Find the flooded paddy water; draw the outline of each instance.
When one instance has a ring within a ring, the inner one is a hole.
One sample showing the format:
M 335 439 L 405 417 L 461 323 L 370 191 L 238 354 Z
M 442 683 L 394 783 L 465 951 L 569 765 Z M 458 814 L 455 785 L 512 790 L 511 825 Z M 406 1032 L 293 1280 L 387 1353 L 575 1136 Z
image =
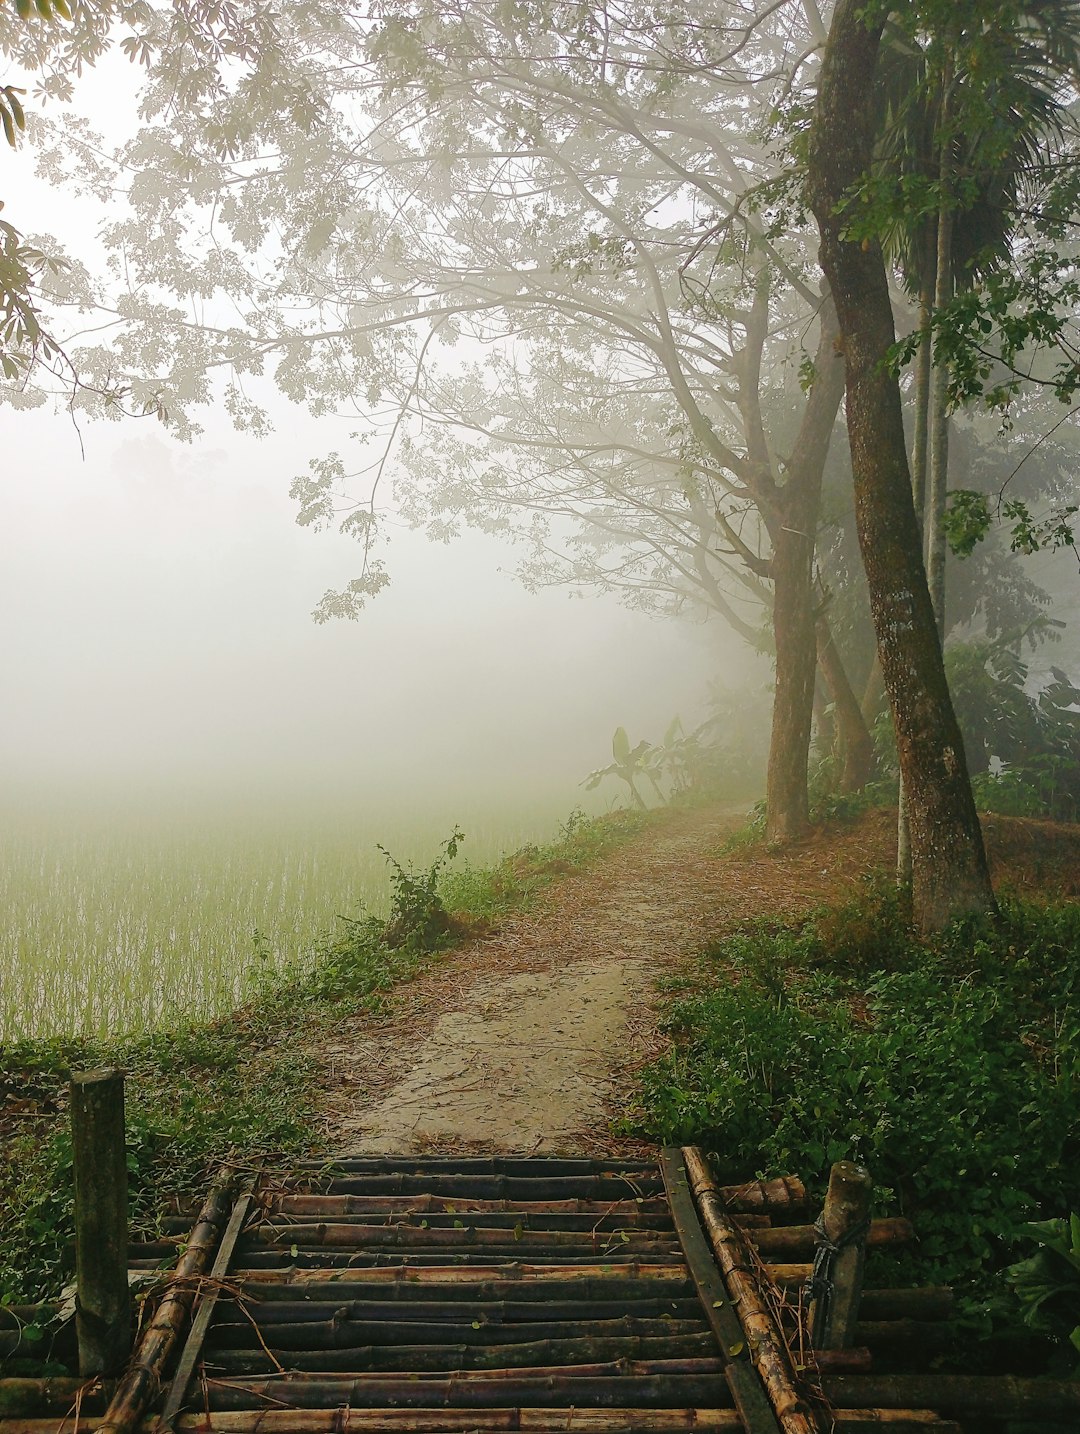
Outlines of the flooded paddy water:
M 460 860 L 483 866 L 529 842 L 549 840 L 575 803 L 575 789 L 568 787 L 500 809 L 495 802 L 463 802 L 443 812 L 425 804 L 406 807 L 383 801 L 341 812 L 295 806 L 224 808 L 194 803 L 181 811 L 128 810 L 119 814 L 58 806 L 18 808 L 7 815 L 0 846 L 0 1043 L 51 1036 L 113 1034 L 222 1013 L 242 1001 L 261 971 L 311 961 L 319 943 L 339 925 L 337 917 L 386 912 L 389 887 L 387 863 L 376 844 L 385 846 L 397 860 L 422 867 L 432 861 L 456 822 L 467 833 Z

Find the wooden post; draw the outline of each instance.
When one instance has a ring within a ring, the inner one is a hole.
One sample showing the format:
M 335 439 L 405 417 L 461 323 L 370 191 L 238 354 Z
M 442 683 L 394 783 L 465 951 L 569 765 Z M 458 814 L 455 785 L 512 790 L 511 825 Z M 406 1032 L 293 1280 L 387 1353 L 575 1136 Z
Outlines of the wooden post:
M 101 1069 L 73 1074 L 70 1085 L 75 1197 L 77 1307 L 76 1320 L 80 1375 L 115 1376 L 122 1370 L 131 1352 L 131 1304 L 128 1280 L 128 1204 L 123 1072 L 112 1069 Z
M 852 1344 L 862 1291 L 866 1240 L 873 1179 L 867 1169 L 851 1162 L 843 1161 L 832 1165 L 828 1190 L 821 1220 L 822 1234 L 812 1280 L 814 1285 L 810 1313 L 810 1334 L 813 1347 L 823 1349 L 842 1349 Z

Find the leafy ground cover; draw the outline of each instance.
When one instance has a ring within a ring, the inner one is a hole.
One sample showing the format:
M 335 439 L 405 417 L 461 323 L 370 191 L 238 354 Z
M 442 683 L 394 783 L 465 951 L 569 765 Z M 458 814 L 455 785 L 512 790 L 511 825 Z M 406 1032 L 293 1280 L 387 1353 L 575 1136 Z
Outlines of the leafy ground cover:
M 1039 902 L 1007 895 L 998 921 L 960 922 L 926 945 L 913 939 L 892 886 L 878 880 L 845 904 L 822 906 L 803 919 L 747 922 L 712 946 L 671 989 L 664 1019 L 672 1043 L 642 1074 L 634 1132 L 654 1140 L 701 1143 L 714 1154 L 721 1174 L 744 1179 L 749 1161 L 767 1175 L 798 1171 L 821 1195 L 833 1160 L 852 1157 L 870 1166 L 877 1184 L 876 1213 L 908 1215 L 918 1234 L 916 1248 L 875 1277 L 951 1284 L 960 1291 L 963 1318 L 983 1335 L 1010 1305 L 1000 1270 L 1031 1250 L 1024 1226 L 1032 1220 L 1067 1216 L 1080 1190 L 1080 910 L 1074 901 Z
M 665 821 L 664 814 L 617 812 L 594 820 L 574 813 L 553 843 L 527 847 L 490 867 L 448 864 L 461 834 L 452 835 L 430 867 L 420 870 L 391 861 L 392 909 L 388 920 L 362 913 L 320 942 L 316 950 L 283 968 L 269 960 L 248 1002 L 226 1018 L 113 1041 L 74 1039 L 0 1045 L 0 1207 L 6 1211 L 0 1248 L 0 1301 L 21 1302 L 54 1296 L 72 1273 L 71 1145 L 66 1122 L 66 1086 L 71 1070 L 112 1064 L 128 1071 L 128 1123 L 132 1229 L 151 1236 L 171 1200 L 204 1191 L 209 1173 L 221 1159 L 298 1155 L 312 1150 L 320 1093 L 312 1037 L 321 1027 L 381 1012 L 396 985 L 506 913 L 527 903 L 559 874 L 585 866 L 651 824 Z

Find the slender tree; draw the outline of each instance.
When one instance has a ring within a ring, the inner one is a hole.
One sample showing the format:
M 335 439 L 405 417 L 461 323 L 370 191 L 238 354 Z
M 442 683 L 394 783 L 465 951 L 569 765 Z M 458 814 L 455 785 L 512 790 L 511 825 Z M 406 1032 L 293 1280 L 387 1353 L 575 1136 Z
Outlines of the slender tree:
M 882 11 L 868 13 L 859 0 L 837 0 L 824 59 L 809 142 L 808 195 L 821 235 L 821 262 L 837 307 L 846 371 L 846 412 L 854 481 L 856 517 L 882 671 L 893 715 L 901 771 L 908 795 L 912 839 L 914 915 L 921 929 L 930 930 L 965 912 L 993 910 L 994 899 L 959 730 L 949 696 L 935 616 L 930 600 L 912 494 L 898 383 L 888 367 L 896 336 L 881 240 L 852 235 L 844 210 L 871 170 L 876 136 L 874 97 L 884 20 Z

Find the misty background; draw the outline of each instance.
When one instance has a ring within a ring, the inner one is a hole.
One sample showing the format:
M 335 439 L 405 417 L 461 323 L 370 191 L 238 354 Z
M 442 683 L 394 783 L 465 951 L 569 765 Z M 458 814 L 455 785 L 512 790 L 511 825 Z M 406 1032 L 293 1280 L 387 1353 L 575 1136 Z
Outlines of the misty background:
M 561 807 L 581 800 L 580 779 L 605 759 L 614 726 L 657 737 L 675 713 L 698 717 L 712 678 L 736 684 L 749 665 L 719 623 L 674 622 L 627 611 L 610 598 L 574 597 L 565 589 L 529 594 L 512 578 L 513 548 L 472 532 L 444 546 L 399 524 L 390 546 L 391 583 L 355 622 L 314 623 L 309 613 L 326 587 L 350 575 L 358 554 L 349 538 L 297 528 L 288 484 L 332 422 L 286 411 L 268 442 L 225 431 L 187 445 L 168 440 L 151 420 L 83 426 L 84 460 L 72 421 L 63 415 L 2 412 L 6 464 L 0 502 L 8 557 L 0 567 L 5 695 L 0 754 L 7 780 L 22 796 L 171 799 L 284 797 L 299 801 L 430 801 L 439 808 L 466 799 L 548 794 Z

